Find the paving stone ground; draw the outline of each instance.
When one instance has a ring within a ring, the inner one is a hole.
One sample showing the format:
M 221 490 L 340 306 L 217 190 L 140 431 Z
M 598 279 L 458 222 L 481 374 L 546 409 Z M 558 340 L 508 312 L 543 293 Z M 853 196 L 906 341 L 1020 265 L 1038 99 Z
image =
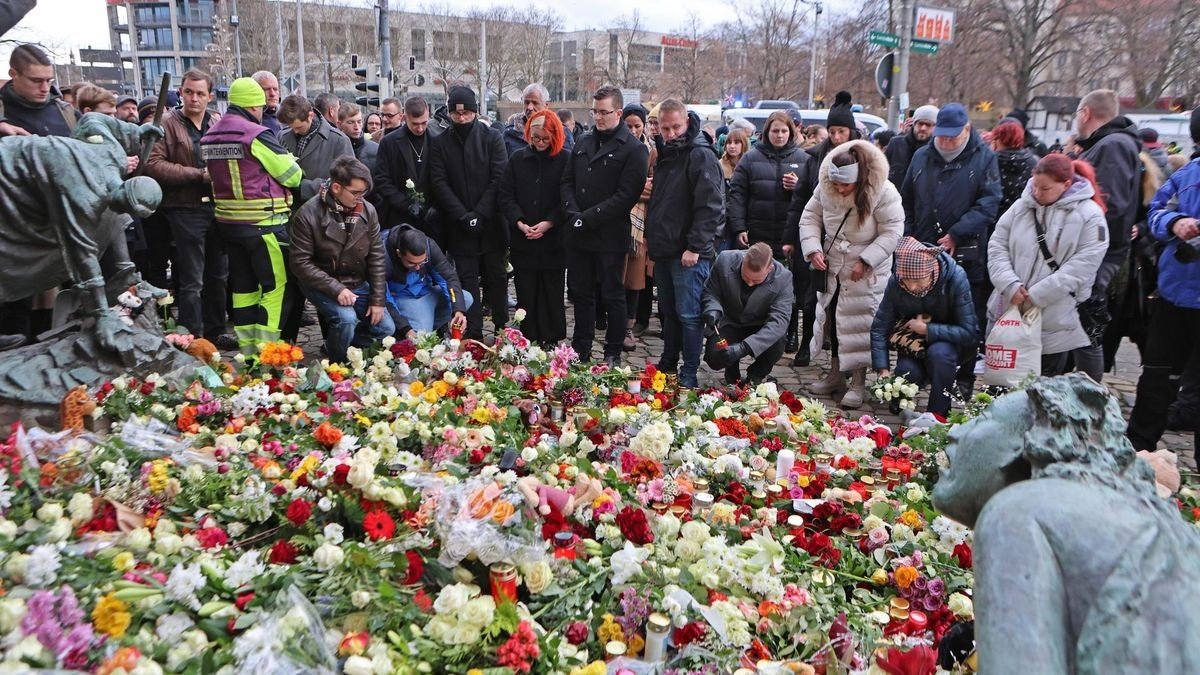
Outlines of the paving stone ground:
M 799 395 L 816 398 L 832 409 L 840 409 L 839 401 L 829 396 L 812 396 L 806 388 L 823 377 L 829 366 L 829 356 L 826 351 L 814 356 L 808 367 L 791 367 L 792 355 L 787 353 L 771 372 L 782 389 L 790 390 Z M 1137 381 L 1141 371 L 1140 359 L 1137 348 L 1126 339 L 1118 352 L 1114 372 L 1105 374 L 1104 382 L 1117 397 L 1127 419 L 1135 398 Z M 656 361 L 662 350 L 661 330 L 657 318 L 652 318 L 649 329 L 638 341 L 637 349 L 624 355 L 624 364 L 639 368 Z M 1186 471 L 1197 472 L 1196 462 L 1192 450 L 1192 435 L 1188 433 L 1167 432 L 1158 447 L 1169 449 L 1179 454 L 1181 465 Z M 313 325 L 304 327 L 301 331 L 299 342 L 308 356 L 316 356 L 321 345 L 320 329 Z M 869 401 L 858 411 L 868 413 L 893 427 L 901 422 L 884 407 L 873 407 Z M 699 374 L 700 386 L 721 386 L 724 373 L 712 370 L 702 363 Z M 602 359 L 603 331 L 598 331 L 594 352 L 594 358 Z M 928 398 L 927 389 L 918 396 L 917 411 L 923 410 Z M 568 337 L 572 332 L 573 312 L 568 308 Z M 485 332 L 490 331 L 491 325 L 485 318 Z M 743 370 L 749 361 L 743 360 Z

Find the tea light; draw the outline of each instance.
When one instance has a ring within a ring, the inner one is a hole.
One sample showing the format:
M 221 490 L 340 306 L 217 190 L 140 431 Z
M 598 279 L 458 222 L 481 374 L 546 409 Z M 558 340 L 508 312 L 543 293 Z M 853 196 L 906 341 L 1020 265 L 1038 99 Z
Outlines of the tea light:
M 630 378 L 627 382 L 627 391 L 632 394 L 639 394 L 642 389 L 642 383 L 640 378 Z

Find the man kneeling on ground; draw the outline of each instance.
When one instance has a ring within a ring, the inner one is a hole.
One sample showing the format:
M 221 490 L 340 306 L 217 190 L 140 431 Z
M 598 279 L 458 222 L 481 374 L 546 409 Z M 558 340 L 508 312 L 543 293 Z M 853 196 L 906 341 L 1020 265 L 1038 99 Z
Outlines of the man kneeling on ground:
M 473 303 L 473 297 L 463 290 L 455 269 L 436 242 L 411 225 L 402 225 L 391 228 L 386 245 L 392 264 L 387 286 L 389 304 L 396 318 L 400 336 L 408 336 L 411 331 L 429 332 L 449 324 L 450 332 L 466 330 L 466 313 Z
M 740 361 L 745 355 L 755 358 L 747 371 L 747 382 L 758 383 L 766 379 L 784 352 L 786 334 L 794 301 L 791 272 L 773 258 L 771 246 L 760 241 L 746 250 L 727 250 L 718 256 L 703 291 L 702 304 L 708 337 L 705 358 L 710 367 L 724 369 L 726 384 L 734 384 L 741 380 Z
M 343 362 L 349 345 L 366 346 L 373 341 L 392 335 L 396 328 L 385 307 L 385 255 L 376 211 L 363 197 L 371 188 L 371 175 L 366 166 L 352 156 L 344 156 L 336 159 L 330 170 L 330 177 L 321 187 L 318 194 L 303 205 L 294 216 L 291 227 L 292 248 L 290 263 L 304 295 L 311 301 L 326 324 L 326 353 L 331 361 Z

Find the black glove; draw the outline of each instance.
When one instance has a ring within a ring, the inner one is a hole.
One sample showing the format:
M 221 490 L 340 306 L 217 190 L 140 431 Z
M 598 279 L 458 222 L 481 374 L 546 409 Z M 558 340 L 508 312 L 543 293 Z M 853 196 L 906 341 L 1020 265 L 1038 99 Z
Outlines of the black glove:
M 460 220 L 461 225 L 467 228 L 473 229 L 476 228 L 481 224 L 479 216 L 473 212 L 467 212 Z
M 722 313 L 715 311 L 705 312 L 703 316 L 705 326 L 711 329 L 715 329 L 719 323 L 722 317 Z
M 585 224 L 581 213 L 569 213 L 567 216 L 567 222 L 573 229 L 581 229 L 585 227 Z
M 423 207 L 415 201 L 410 201 L 407 206 L 407 209 L 410 215 L 413 220 L 413 224 L 418 224 L 422 222 L 423 218 Z
M 746 356 L 751 354 L 750 349 L 744 342 L 737 342 L 728 345 L 724 351 L 727 365 L 731 365 L 736 363 Z

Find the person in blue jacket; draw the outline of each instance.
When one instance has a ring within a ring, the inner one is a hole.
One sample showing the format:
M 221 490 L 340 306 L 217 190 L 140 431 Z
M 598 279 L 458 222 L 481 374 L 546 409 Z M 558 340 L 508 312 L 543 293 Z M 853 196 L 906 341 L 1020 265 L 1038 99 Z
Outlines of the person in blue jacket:
M 964 270 L 970 283 L 977 321 L 986 321 L 986 302 L 991 290 L 988 280 L 987 260 L 988 232 L 998 218 L 1002 191 L 997 156 L 973 129 L 964 106 L 960 103 L 949 103 L 938 111 L 933 141 L 915 152 L 900 189 L 906 215 L 905 234 L 925 243 L 936 244 L 949 253 Z M 969 392 L 974 382 L 973 363 L 965 363 L 957 378 L 961 389 Z M 982 335 L 984 328 L 982 322 L 977 331 Z
M 1178 393 L 1180 381 L 1195 381 L 1200 374 L 1200 214 L 1200 155 L 1176 171 L 1157 192 L 1149 208 L 1148 224 L 1151 236 L 1165 244 L 1158 262 L 1158 296 L 1153 307 L 1146 346 L 1143 355 L 1143 369 L 1137 385 L 1136 401 L 1128 424 L 1127 435 L 1136 450 L 1154 451 L 1166 427 L 1168 410 Z M 1200 108 L 1192 113 L 1190 128 L 1193 140 L 1200 147 Z M 1183 419 L 1196 419 L 1200 410 L 1179 411 Z M 1193 451 L 1200 445 L 1200 432 L 1195 432 Z
M 409 337 L 411 331 L 429 332 L 447 325 L 451 329 L 465 330 L 467 323 L 466 313 L 473 303 L 473 297 L 463 290 L 455 269 L 436 242 L 415 227 L 406 224 L 394 227 L 388 232 L 386 247 L 391 263 L 387 278 L 386 300 L 396 326 L 396 336 Z
M 951 406 L 950 392 L 959 365 L 972 358 L 979 339 L 977 320 L 967 275 L 948 253 L 938 247 L 921 243 L 911 237 L 904 237 L 895 252 L 895 272 L 888 284 L 871 326 L 871 352 L 872 366 L 881 378 L 889 375 L 890 349 L 894 341 L 898 352 L 896 373 L 917 386 L 931 385 L 928 412 L 944 422 Z M 902 337 L 891 339 L 900 330 Z

